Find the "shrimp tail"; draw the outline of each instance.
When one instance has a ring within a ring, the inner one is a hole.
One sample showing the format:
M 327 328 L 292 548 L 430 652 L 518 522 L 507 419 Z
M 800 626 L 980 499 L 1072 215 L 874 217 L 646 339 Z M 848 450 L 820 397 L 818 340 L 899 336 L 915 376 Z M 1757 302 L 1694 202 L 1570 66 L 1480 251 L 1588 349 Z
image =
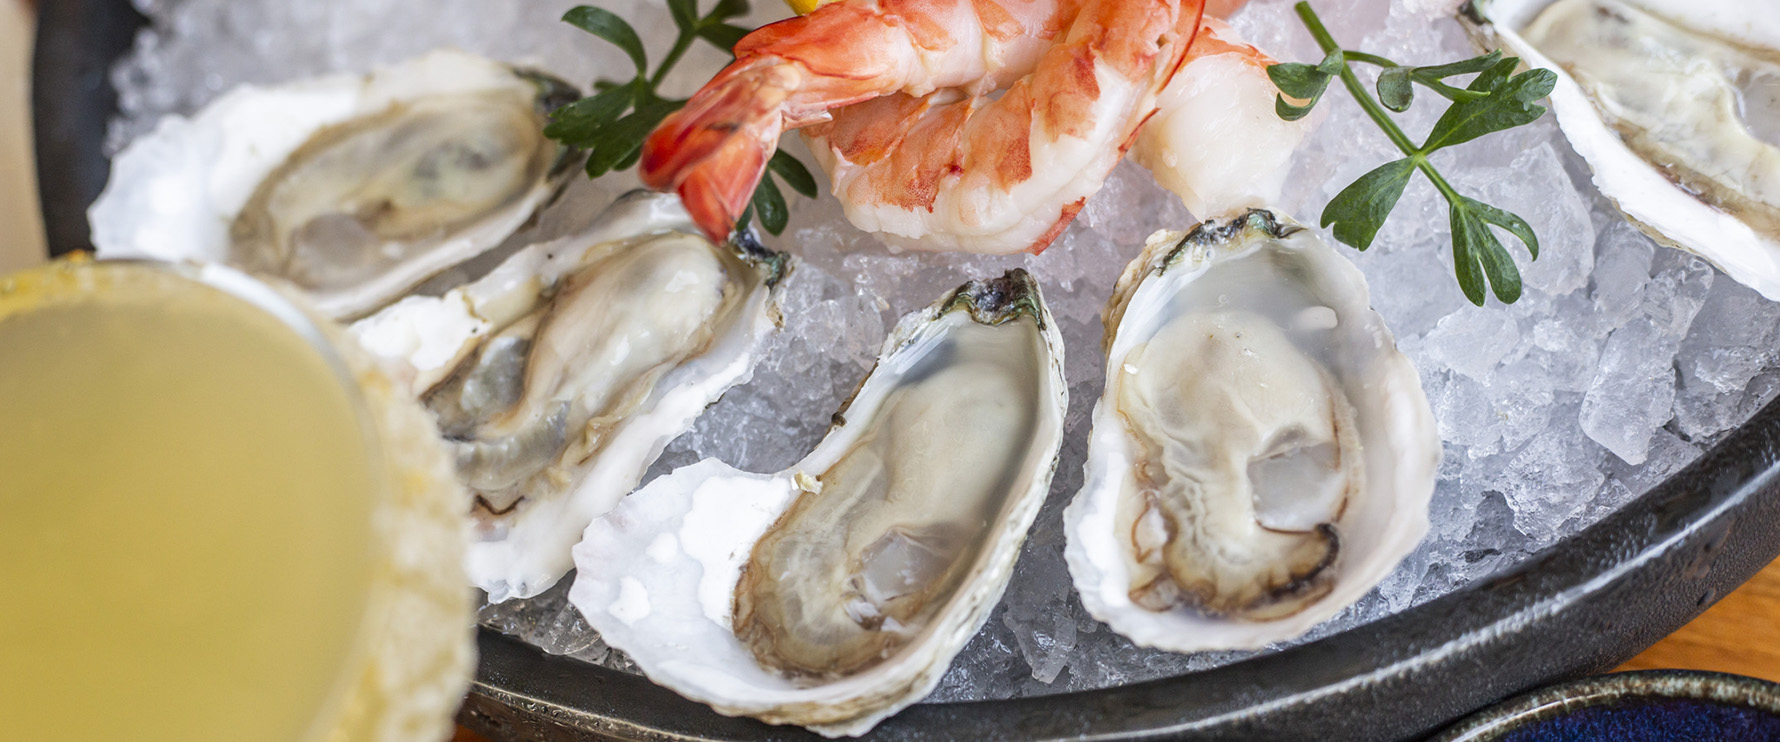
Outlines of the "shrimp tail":
M 780 107 L 783 87 L 770 84 L 774 70 L 762 70 L 746 61 L 731 66 L 674 113 L 668 116 L 643 142 L 638 173 L 645 185 L 655 190 L 676 192 L 696 224 L 715 242 L 726 239 L 745 210 L 772 154 L 784 125 Z

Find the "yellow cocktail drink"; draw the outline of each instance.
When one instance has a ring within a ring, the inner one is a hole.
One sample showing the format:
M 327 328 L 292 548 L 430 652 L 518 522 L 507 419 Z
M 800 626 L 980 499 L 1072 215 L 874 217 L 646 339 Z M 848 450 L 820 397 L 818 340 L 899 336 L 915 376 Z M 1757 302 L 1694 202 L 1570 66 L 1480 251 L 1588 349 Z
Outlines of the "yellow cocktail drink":
M 337 716 L 365 641 L 366 611 L 374 576 L 372 511 L 393 485 L 357 387 L 318 338 L 236 296 L 169 270 L 141 264 L 59 265 L 0 279 L 0 590 L 0 736 L 22 740 L 317 740 Z

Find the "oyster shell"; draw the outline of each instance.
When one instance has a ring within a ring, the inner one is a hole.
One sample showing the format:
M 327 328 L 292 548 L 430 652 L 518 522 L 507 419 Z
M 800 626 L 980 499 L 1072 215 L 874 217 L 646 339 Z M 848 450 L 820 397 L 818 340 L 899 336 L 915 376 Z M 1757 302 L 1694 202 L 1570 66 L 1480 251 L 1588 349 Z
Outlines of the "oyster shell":
M 699 235 L 673 196 L 638 192 L 622 198 L 583 233 L 524 248 L 483 278 L 437 297 L 409 297 L 352 326 L 363 344 L 387 357 L 404 359 L 414 370 L 410 390 L 426 402 L 455 453 L 460 477 L 472 495 L 476 537 L 466 558 L 471 580 L 495 602 L 534 595 L 552 586 L 570 568 L 570 548 L 590 522 L 632 490 L 661 450 L 728 388 L 749 378 L 764 338 L 779 326 L 774 288 L 788 266 L 785 258 L 751 243 L 714 245 Z
M 1569 142 L 1590 164 L 1596 184 L 1636 225 L 1659 241 L 1700 255 L 1734 279 L 1775 300 L 1780 295 L 1780 124 L 1780 4 L 1735 0 L 1472 0 L 1460 15 L 1481 44 L 1518 54 L 1529 64 L 1554 69 L 1559 78 L 1550 103 Z
M 1126 270 L 1107 309 L 1106 389 L 1095 409 L 1083 487 L 1065 511 L 1066 559 L 1084 605 L 1094 616 L 1138 644 L 1180 652 L 1257 647 L 1298 636 L 1361 597 L 1415 547 L 1428 528 L 1428 506 L 1442 449 L 1417 374 L 1371 307 L 1362 273 L 1305 229 L 1265 211 L 1252 210 L 1226 224 L 1205 222 L 1188 234 L 1158 231 Z
M 242 87 L 223 96 L 190 119 L 170 117 L 118 155 L 110 182 L 89 213 L 99 256 L 223 262 L 297 284 L 330 318 L 352 318 L 381 307 L 431 276 L 494 247 L 526 223 L 559 190 L 575 167 L 569 150 L 542 136 L 548 110 L 575 96 L 572 88 L 552 78 L 457 51 L 437 51 L 367 75 L 339 75 L 268 88 Z
M 751 474 L 709 458 L 652 482 L 592 525 L 575 551 L 577 577 L 569 598 L 609 645 L 625 650 L 652 680 L 724 713 L 805 726 L 827 735 L 859 734 L 933 690 L 953 656 L 980 627 L 1004 590 L 1023 539 L 1046 496 L 1061 438 L 1066 396 L 1059 335 L 1030 276 L 1017 269 L 997 280 L 968 283 L 925 310 L 904 317 L 889 337 L 876 367 L 839 414 L 825 439 L 803 461 L 778 474 Z

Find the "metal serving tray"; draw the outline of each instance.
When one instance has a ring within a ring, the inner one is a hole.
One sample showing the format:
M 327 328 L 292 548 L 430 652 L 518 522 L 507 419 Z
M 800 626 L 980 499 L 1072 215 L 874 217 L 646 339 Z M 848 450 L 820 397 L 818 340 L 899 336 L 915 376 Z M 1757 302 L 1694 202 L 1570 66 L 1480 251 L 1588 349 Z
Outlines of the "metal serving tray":
M 1110 689 L 1013 700 L 917 705 L 882 723 L 866 740 L 969 739 L 1407 740 L 1421 738 L 1476 709 L 1533 687 L 1610 669 L 1686 623 L 1780 554 L 1780 401 L 1763 409 L 1700 459 L 1602 521 L 1519 564 L 1516 568 L 1409 610 L 1324 639 L 1215 669 Z M 459 722 L 496 740 L 707 739 L 820 739 L 802 730 L 725 717 L 638 677 L 557 656 L 484 628 L 478 637 L 482 661 Z M 109 174 L 101 142 L 117 102 L 106 73 L 145 22 L 126 0 L 55 0 L 41 4 L 32 92 L 41 196 L 51 254 L 90 249 L 85 212 Z

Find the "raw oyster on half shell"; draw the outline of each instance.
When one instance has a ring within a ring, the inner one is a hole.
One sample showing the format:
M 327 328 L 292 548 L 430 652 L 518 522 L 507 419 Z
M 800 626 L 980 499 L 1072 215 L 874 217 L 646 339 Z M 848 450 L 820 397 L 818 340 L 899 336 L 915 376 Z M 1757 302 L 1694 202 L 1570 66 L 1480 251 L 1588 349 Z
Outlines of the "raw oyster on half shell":
M 724 713 L 805 726 L 827 735 L 863 734 L 880 720 L 927 695 L 1002 595 L 1025 535 L 1046 496 L 1061 441 L 1066 398 L 1060 337 L 1029 274 L 1017 269 L 998 279 L 971 282 L 897 324 L 872 372 L 838 414 L 826 438 L 798 464 L 774 475 L 742 472 L 710 458 L 649 483 L 591 526 L 574 552 L 578 573 L 569 598 L 609 645 L 625 650 L 652 680 Z
M 1224 224 L 1207 221 L 1189 233 L 1158 231 L 1123 275 L 1106 312 L 1106 388 L 1095 408 L 1084 485 L 1065 512 L 1068 566 L 1088 612 L 1138 644 L 1181 652 L 1259 647 L 1300 635 L 1364 595 L 1414 548 L 1428 528 L 1428 508 L 1441 451 L 1433 417 L 1415 372 L 1370 304 L 1365 280 L 1358 269 L 1300 226 L 1256 209 Z
M 1482 44 L 1522 56 L 1529 64 L 1554 69 L 1559 78 L 1550 100 L 1564 134 L 1593 170 L 1595 184 L 1641 229 L 1661 242 L 1701 255 L 1734 279 L 1780 301 L 1780 3 L 1743 0 L 1471 0 L 1461 17 Z
M 590 522 L 631 491 L 666 444 L 689 428 L 698 415 L 732 386 L 748 380 L 764 339 L 779 326 L 775 288 L 788 267 L 786 258 L 761 248 L 743 233 L 725 245 L 712 245 L 692 226 L 675 196 L 638 192 L 624 197 L 583 232 L 522 249 L 485 277 L 436 297 L 409 297 L 352 326 L 362 343 L 387 357 L 404 359 L 413 371 L 411 390 L 429 406 L 457 460 L 458 473 L 472 496 L 476 530 L 467 559 L 471 580 L 495 602 L 534 595 L 552 586 L 570 568 L 570 548 Z
M 218 99 L 189 120 L 172 115 L 118 155 L 110 183 L 90 211 L 94 242 L 101 257 L 138 257 L 225 263 L 297 284 L 330 318 L 349 319 L 374 311 L 430 277 L 502 243 L 550 200 L 575 170 L 572 152 L 542 135 L 549 111 L 576 96 L 573 88 L 553 78 L 457 51 L 437 51 L 366 75 L 340 75 L 266 88 L 242 87 Z

